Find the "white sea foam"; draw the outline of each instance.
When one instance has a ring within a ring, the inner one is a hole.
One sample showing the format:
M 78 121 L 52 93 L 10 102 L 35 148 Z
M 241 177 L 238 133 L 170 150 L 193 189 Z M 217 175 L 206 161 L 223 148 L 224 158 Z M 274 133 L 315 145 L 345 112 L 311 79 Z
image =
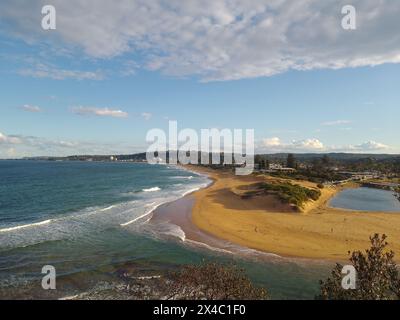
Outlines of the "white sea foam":
M 186 235 L 182 228 L 179 226 L 174 224 L 170 224 L 168 223 L 164 231 L 162 231 L 163 234 L 167 236 L 171 236 L 179 239 L 183 242 L 187 241 L 186 240 Z
M 162 190 L 158 187 L 151 187 L 153 188 L 143 189 L 141 190 L 144 192 L 154 192 Z
M 101 211 L 101 212 L 110 210 L 115 207 L 116 207 L 116 205 L 112 205 L 110 206 L 99 210 Z
M 151 213 L 152 212 L 147 212 L 149 213 L 146 213 L 132 220 L 125 223 L 120 224 L 120 226 L 124 227 L 129 225 L 135 222 L 144 217 L 145 217 Z
M 170 201 L 165 201 L 159 203 L 153 202 L 144 206 L 146 207 L 150 207 L 150 210 L 145 210 L 147 211 L 143 214 L 125 223 L 120 224 L 120 226 L 124 227 L 130 225 L 135 222 L 149 215 L 154 212 L 155 208 L 156 209 L 163 204 L 164 204 Z M 148 218 L 147 222 L 149 220 Z
M 228 254 L 233 254 L 233 252 L 229 250 L 221 248 L 211 246 L 205 243 L 196 241 L 194 240 L 186 239 L 185 242 L 188 243 L 192 244 L 196 246 L 203 247 L 209 250 L 223 253 Z
M 194 188 L 184 192 L 182 196 L 184 197 L 185 196 L 199 190 L 200 188 L 201 190 L 201 187 L 198 187 Z
M 50 219 L 40 222 L 23 225 L 12 227 L 8 228 L 0 229 L 0 232 L 8 232 L 17 230 L 24 229 L 32 227 L 39 226 L 43 225 L 48 224 L 54 220 L 51 219 Z
M 0 231 L 0 248 L 20 247 L 24 247 L 48 241 L 54 241 L 71 238 L 75 238 L 82 235 L 89 234 L 94 230 L 103 230 L 113 227 L 126 227 L 134 224 L 138 226 L 139 230 L 151 219 L 153 211 L 161 205 L 177 200 L 192 192 L 197 190 L 204 186 L 204 180 L 199 176 L 200 180 L 186 183 L 179 186 L 172 184 L 165 188 L 155 187 L 142 190 L 147 192 L 138 193 L 134 194 L 137 199 L 102 207 L 90 207 L 65 215 L 43 221 L 16 226 L 4 226 Z M 177 232 L 176 236 L 184 242 L 185 238 L 183 232 Z
M 169 177 L 172 179 L 182 179 L 191 180 L 195 177 L 191 176 L 175 176 L 173 177 Z

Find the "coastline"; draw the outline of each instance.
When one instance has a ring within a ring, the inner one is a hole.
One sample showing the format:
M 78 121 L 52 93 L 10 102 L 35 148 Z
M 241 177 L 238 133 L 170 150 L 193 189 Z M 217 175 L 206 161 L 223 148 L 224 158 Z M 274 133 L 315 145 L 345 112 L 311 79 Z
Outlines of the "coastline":
M 389 246 L 395 253 L 400 254 L 400 215 L 381 212 L 361 212 L 330 208 L 327 204 L 333 196 L 344 188 L 324 188 L 320 200 L 307 202 L 302 212 L 291 212 L 286 208 L 281 207 L 269 198 L 261 203 L 241 199 L 235 192 L 239 188 L 255 182 L 265 181 L 266 177 L 256 176 L 250 176 L 238 177 L 228 172 L 212 170 L 200 167 L 187 166 L 186 169 L 208 176 L 213 182 L 205 188 L 196 191 L 183 198 L 191 197 L 193 204 L 190 217 L 186 212 L 184 224 L 180 217 L 179 211 L 175 216 L 173 223 L 181 227 L 189 241 L 193 238 L 197 241 L 214 248 L 222 243 L 234 245 L 268 254 L 288 258 L 339 261 L 348 261 L 348 251 L 363 250 L 369 247 L 369 236 L 375 233 L 384 233 L 388 236 Z M 154 217 L 161 216 L 159 207 L 154 213 Z M 308 182 L 302 182 L 302 185 L 314 185 Z M 177 212 L 176 208 L 172 211 Z

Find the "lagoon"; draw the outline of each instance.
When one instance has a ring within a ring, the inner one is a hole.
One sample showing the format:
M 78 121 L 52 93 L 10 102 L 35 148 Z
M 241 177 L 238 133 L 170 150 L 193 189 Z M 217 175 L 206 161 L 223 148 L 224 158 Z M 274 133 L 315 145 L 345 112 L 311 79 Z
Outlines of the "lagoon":
M 395 197 L 393 192 L 385 190 L 370 188 L 362 187 L 360 188 L 352 189 L 348 189 L 344 190 L 334 197 L 330 202 L 329 206 L 334 208 L 338 208 L 351 210 L 364 211 L 400 212 L 400 201 Z

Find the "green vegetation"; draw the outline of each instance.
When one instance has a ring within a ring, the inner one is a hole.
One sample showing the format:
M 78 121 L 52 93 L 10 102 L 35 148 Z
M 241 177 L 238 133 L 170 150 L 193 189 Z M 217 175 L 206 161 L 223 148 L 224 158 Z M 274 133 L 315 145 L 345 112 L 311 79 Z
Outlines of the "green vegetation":
M 350 258 L 351 265 L 356 269 L 356 289 L 352 290 L 347 290 L 343 289 L 341 284 L 344 275 L 342 273 L 343 266 L 339 264 L 336 265 L 332 272 L 331 278 L 320 282 L 320 294 L 319 299 L 328 300 L 396 300 L 400 299 L 400 278 L 399 271 L 394 260 L 395 255 L 393 251 L 387 251 L 386 248 L 388 244 L 386 241 L 386 234 L 381 237 L 377 234 L 370 238 L 371 244 L 371 248 L 366 250 L 365 254 L 359 251 L 353 252 Z
M 302 181 L 309 181 L 314 183 L 321 184 L 328 181 L 339 181 L 347 179 L 346 175 L 339 174 L 333 171 L 317 171 L 313 169 L 300 169 L 295 172 L 278 172 L 270 173 L 271 176 L 287 179 L 290 179 Z
M 313 189 L 306 188 L 301 186 L 292 184 L 289 181 L 284 183 L 263 183 L 259 184 L 259 188 L 263 190 L 268 194 L 273 194 L 277 195 L 282 202 L 292 204 L 298 208 L 302 208 L 304 203 L 305 202 L 311 199 L 316 201 L 321 195 L 321 191 Z
M 147 277 L 138 277 L 125 271 L 121 277 L 121 282 L 102 284 L 73 298 L 79 300 L 106 300 L 110 299 L 125 300 L 265 300 L 270 298 L 266 289 L 254 285 L 246 275 L 244 270 L 239 268 L 233 264 L 223 264 L 212 262 L 204 262 L 200 264 L 184 265 L 180 267 L 176 266 L 176 271 L 167 272 L 161 276 Z
M 377 171 L 388 174 L 397 173 L 398 176 L 400 173 L 400 157 L 379 160 L 373 157 L 369 157 L 369 158 L 350 161 L 350 162 L 346 163 L 346 167 L 347 167 L 349 171 Z
M 378 172 L 384 175 L 388 175 L 392 179 L 400 176 L 400 157 L 397 155 L 372 155 L 350 154 L 338 154 L 333 153 L 324 155 L 310 154 L 287 154 L 257 155 L 254 162 L 259 165 L 260 169 L 268 169 L 265 164 L 273 163 L 288 167 L 295 168 L 297 172 L 278 172 L 272 173 L 272 175 L 287 178 L 301 180 L 307 180 L 316 183 L 322 183 L 332 181 L 339 181 L 348 179 L 348 175 L 338 173 L 338 171 L 361 172 Z
M 259 155 L 255 155 L 255 164 L 258 164 L 260 169 L 268 169 L 270 164 L 270 162 L 266 159 Z
M 199 265 L 188 265 L 183 267 L 177 272 L 173 273 L 165 283 L 164 290 L 166 299 L 193 300 L 263 300 L 268 299 L 268 292 L 263 288 L 254 286 L 245 273 L 243 269 L 240 269 L 234 265 L 225 265 L 214 263 L 203 263 Z
M 288 168 L 293 168 L 294 170 L 297 166 L 296 160 L 293 154 L 288 154 L 287 158 L 286 165 Z

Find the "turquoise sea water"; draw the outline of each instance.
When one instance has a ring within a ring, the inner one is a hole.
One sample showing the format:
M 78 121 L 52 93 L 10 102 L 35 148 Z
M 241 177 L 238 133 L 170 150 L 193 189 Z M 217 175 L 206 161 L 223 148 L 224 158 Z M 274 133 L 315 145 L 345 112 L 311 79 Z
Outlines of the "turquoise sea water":
M 15 161 L 0 161 L 0 298 L 48 298 L 50 294 L 41 289 L 41 270 L 44 265 L 53 265 L 57 271 L 58 288 L 50 297 L 57 298 L 86 291 L 103 280 L 113 281 L 120 266 L 132 268 L 140 275 L 152 275 L 172 269 L 181 264 L 198 263 L 204 260 L 220 260 L 226 262 L 234 262 L 243 267 L 255 282 L 268 288 L 273 298 L 296 299 L 313 298 L 317 291 L 319 279 L 324 279 L 330 266 L 325 263 L 298 261 L 283 259 L 247 259 L 230 255 L 222 255 L 216 251 L 186 245 L 179 226 L 169 225 L 155 228 L 149 222 L 152 210 L 161 204 L 178 199 L 189 192 L 205 186 L 210 182 L 207 178 L 179 168 L 157 165 L 126 163 Z
M 400 201 L 395 197 L 393 192 L 389 191 L 371 188 L 363 188 L 351 189 L 347 189 L 342 191 L 335 197 L 330 201 L 330 206 L 333 207 L 353 210 L 364 211 L 373 211 L 396 212 L 400 212 Z

